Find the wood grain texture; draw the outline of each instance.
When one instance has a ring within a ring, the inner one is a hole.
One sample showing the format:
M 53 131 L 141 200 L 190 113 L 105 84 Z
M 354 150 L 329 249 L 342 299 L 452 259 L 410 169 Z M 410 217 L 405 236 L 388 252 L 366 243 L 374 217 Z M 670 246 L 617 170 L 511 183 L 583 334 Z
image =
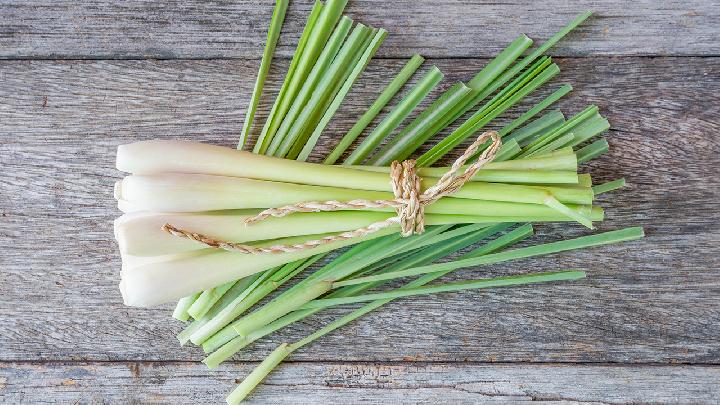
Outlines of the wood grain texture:
M 717 28 L 720 12 L 717 2 L 702 0 L 644 0 L 638 1 L 610 0 L 489 1 L 481 0 L 404 1 L 354 0 L 348 5 L 347 14 L 355 20 L 389 30 L 390 36 L 377 54 L 381 57 L 408 57 L 415 51 L 429 57 L 490 57 L 522 32 L 538 40 L 546 39 L 578 14 L 589 9 L 597 13 L 591 20 L 552 51 L 556 55 L 720 55 L 720 33 Z M 24 58 L 101 59 L 136 58 L 260 58 L 272 9 L 272 1 L 245 0 L 235 1 L 209 1 L 199 0 L 150 2 L 142 0 L 121 1 L 93 0 L 78 2 L 60 2 L 48 0 L 5 0 L 0 8 L 0 57 L 8 59 Z M 279 56 L 290 57 L 313 1 L 292 1 L 277 51 Z
M 333 361 L 447 361 L 682 363 L 719 364 L 720 314 L 720 234 L 715 224 L 720 185 L 714 172 L 720 163 L 719 154 L 720 58 L 571 58 L 558 61 L 564 73 L 542 95 L 566 81 L 577 89 L 561 106 L 570 114 L 593 102 L 614 124 L 609 138 L 613 151 L 588 167 L 598 181 L 626 176 L 631 187 L 603 200 L 609 215 L 601 230 L 642 224 L 649 236 L 642 241 L 457 273 L 459 277 L 522 272 L 531 269 L 585 268 L 590 278 L 570 284 L 450 294 L 399 301 L 342 329 L 292 356 L 294 360 Z M 117 288 L 119 264 L 110 224 L 116 213 L 111 184 L 122 175 L 113 168 L 116 145 L 155 137 L 192 139 L 232 146 L 237 138 L 256 65 L 248 60 L 207 61 L 0 61 L 0 135 L 0 197 L 0 348 L 0 360 L 199 360 L 202 356 L 197 349 L 180 349 L 173 337 L 181 326 L 170 318 L 170 308 L 141 310 L 123 307 Z M 372 98 L 380 85 L 404 63 L 396 59 L 373 62 L 322 139 L 315 157 L 326 153 Z M 240 360 L 257 359 L 280 341 L 301 337 L 347 310 L 335 309 L 301 323 L 238 355 Z M 451 81 L 468 78 L 487 61 L 434 60 Z M 535 242 L 586 233 L 576 225 L 541 225 Z M 263 117 L 284 66 L 274 66 L 260 111 Z M 498 122 L 506 122 L 521 111 L 516 109 Z
M 248 404 L 266 403 L 317 404 L 320 397 L 326 403 L 348 403 L 379 404 L 395 403 L 454 404 L 483 404 L 488 403 L 523 404 L 531 401 L 546 404 L 609 404 L 652 403 L 707 404 L 715 403 L 720 392 L 717 383 L 720 379 L 720 367 L 672 366 L 558 365 L 547 364 L 529 365 L 488 365 L 433 363 L 335 363 L 325 364 L 303 363 L 286 363 L 278 368 L 249 398 Z M 233 388 L 236 381 L 250 371 L 253 364 L 240 363 L 209 371 L 194 363 L 134 363 L 88 363 L 0 364 L 0 401 L 8 403 L 132 403 L 175 404 L 224 403 L 224 396 Z

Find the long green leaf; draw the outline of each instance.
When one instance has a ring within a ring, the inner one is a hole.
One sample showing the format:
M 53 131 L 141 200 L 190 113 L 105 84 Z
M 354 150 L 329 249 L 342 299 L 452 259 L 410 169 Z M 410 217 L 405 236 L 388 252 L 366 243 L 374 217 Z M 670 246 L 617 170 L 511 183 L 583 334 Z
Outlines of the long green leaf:
M 248 106 L 240 138 L 238 145 L 238 149 L 242 149 L 248 137 L 260 99 L 268 72 L 284 20 L 287 8 L 289 4 L 289 0 L 277 0 L 273 13 L 268 31 L 266 43 L 260 65 L 250 102 Z
M 334 164 L 347 149 L 357 138 L 410 78 L 425 60 L 422 56 L 415 54 L 406 64 L 391 82 L 385 88 L 369 108 L 358 120 L 328 156 L 324 160 L 323 164 Z

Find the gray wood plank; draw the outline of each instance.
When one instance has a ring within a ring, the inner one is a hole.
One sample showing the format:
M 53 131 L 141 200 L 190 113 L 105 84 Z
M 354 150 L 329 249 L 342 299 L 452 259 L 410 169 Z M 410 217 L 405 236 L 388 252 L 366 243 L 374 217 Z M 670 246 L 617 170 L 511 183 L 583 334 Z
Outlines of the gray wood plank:
M 706 0 L 625 1 L 621 0 L 543 1 L 487 1 L 483 0 L 401 1 L 354 0 L 349 3 L 347 14 L 359 22 L 389 29 L 390 36 L 377 55 L 384 57 L 409 57 L 414 51 L 430 57 L 491 57 L 521 32 L 539 40 L 545 40 L 575 15 L 588 9 L 595 11 L 596 16 L 552 52 L 557 55 L 720 55 L 720 32 L 717 28 L 720 10 L 717 2 Z M 0 20 L 4 21 L 0 34 L 0 58 L 260 58 L 272 9 L 272 1 L 245 0 L 232 2 L 203 0 L 152 2 L 137 0 L 120 2 L 104 0 L 72 2 L 9 0 L 0 7 Z M 308 0 L 292 2 L 278 49 L 278 55 L 290 56 L 312 3 Z
M 718 403 L 720 368 L 695 366 L 533 365 L 494 365 L 431 363 L 335 363 L 325 364 L 303 363 L 286 363 L 278 368 L 248 399 L 248 403 L 290 403 L 294 404 L 349 403 L 385 404 L 389 403 L 476 404 L 494 403 L 519 404 L 531 401 L 546 404 L 576 404 L 580 403 L 609 404 L 652 403 L 707 404 Z M 142 403 L 169 404 L 224 403 L 224 398 L 233 388 L 237 379 L 242 379 L 254 364 L 238 363 L 216 370 L 209 370 L 195 363 L 69 363 L 18 364 L 0 363 L 0 399 L 5 403 Z
M 720 363 L 719 339 L 720 243 L 716 214 L 720 185 L 713 169 L 720 165 L 718 131 L 720 58 L 598 58 L 592 61 L 572 58 L 558 60 L 564 72 L 559 81 L 574 83 L 575 93 L 561 104 L 569 114 L 591 103 L 597 103 L 613 124 L 611 153 L 589 167 L 599 180 L 626 176 L 631 186 L 625 191 L 603 199 L 609 218 L 600 230 L 643 224 L 649 236 L 643 241 L 459 273 L 463 277 L 538 269 L 586 268 L 590 278 L 571 284 L 451 294 L 399 301 L 331 335 L 294 355 L 296 360 L 374 360 L 606 362 Z M 181 327 L 169 317 L 171 308 L 144 310 L 123 307 L 117 288 L 119 265 L 110 223 L 116 215 L 110 187 L 121 174 L 114 170 L 114 151 L 117 144 L 156 137 L 195 139 L 232 146 L 239 130 L 255 66 L 250 60 L 206 61 L 0 61 L 0 135 L 0 197 L 0 330 L 1 360 L 197 360 L 203 356 L 195 349 L 180 349 L 172 337 Z M 372 64 L 321 142 L 318 154 L 325 153 L 371 100 L 381 82 L 402 65 L 402 60 L 382 60 Z M 257 359 L 281 340 L 296 339 L 346 311 L 337 308 L 292 328 L 239 355 L 238 359 Z M 469 77 L 485 60 L 435 60 L 451 81 Z M 586 233 L 575 225 L 541 225 L 537 241 Z M 279 66 L 273 70 L 268 88 L 277 88 Z M 268 96 L 261 105 L 262 115 L 268 110 Z

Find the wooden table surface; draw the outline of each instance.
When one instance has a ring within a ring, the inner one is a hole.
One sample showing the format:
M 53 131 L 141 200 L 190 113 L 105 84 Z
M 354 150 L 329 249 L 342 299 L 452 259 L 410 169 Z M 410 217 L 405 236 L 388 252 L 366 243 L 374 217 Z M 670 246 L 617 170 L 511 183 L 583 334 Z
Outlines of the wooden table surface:
M 443 89 L 456 80 L 466 80 L 518 34 L 525 32 L 540 43 L 585 8 L 597 13 L 551 52 L 563 72 L 522 107 L 566 82 L 576 90 L 559 105 L 568 116 L 594 102 L 609 119 L 611 152 L 583 168 L 600 181 L 625 176 L 630 187 L 601 200 L 608 216 L 600 231 L 641 224 L 648 232 L 645 240 L 481 269 L 494 274 L 525 268 L 587 268 L 589 278 L 573 283 L 448 294 L 397 301 L 297 352 L 250 397 L 256 403 L 465 403 L 543 401 L 549 403 L 718 403 L 720 399 L 720 229 L 717 225 L 720 190 L 720 3 L 707 0 L 568 1 L 352 0 L 346 13 L 357 21 L 389 29 L 389 37 L 322 138 L 315 157 L 325 154 L 370 102 L 377 91 L 414 51 L 422 54 L 446 73 Z M 124 307 L 118 289 L 120 263 L 110 224 L 117 215 L 111 184 L 122 175 L 113 168 L 116 145 L 150 138 L 191 139 L 233 146 L 239 133 L 259 61 L 272 8 L 272 1 L 88 1 L 4 0 L 0 8 L 0 403 L 218 403 L 277 343 L 300 337 L 348 310 L 329 310 L 262 341 L 215 371 L 198 364 L 203 355 L 197 348 L 179 348 L 174 336 L 182 326 L 170 318 L 171 307 L 140 309 Z M 312 3 L 292 1 L 260 112 L 264 117 Z M 535 242 L 588 233 L 577 225 L 538 225 Z M 496 122 L 506 122 L 522 109 L 516 109 Z

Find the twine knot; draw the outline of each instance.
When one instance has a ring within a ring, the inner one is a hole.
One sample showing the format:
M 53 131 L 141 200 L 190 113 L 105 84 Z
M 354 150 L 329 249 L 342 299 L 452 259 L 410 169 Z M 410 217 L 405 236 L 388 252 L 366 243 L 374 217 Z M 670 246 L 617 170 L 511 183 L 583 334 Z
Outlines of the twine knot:
M 313 202 L 302 202 L 277 208 L 270 208 L 244 221 L 248 225 L 273 217 L 281 217 L 298 212 L 311 212 L 372 209 L 392 207 L 396 212 L 396 216 L 387 219 L 356 230 L 292 245 L 276 245 L 268 247 L 258 247 L 217 240 L 204 235 L 190 232 L 165 224 L 162 229 L 172 235 L 189 239 L 202 243 L 210 247 L 250 254 L 277 253 L 288 253 L 313 248 L 329 243 L 365 236 L 396 224 L 400 225 L 402 237 L 424 232 L 424 213 L 425 207 L 448 195 L 455 193 L 476 174 L 481 167 L 494 159 L 501 146 L 501 138 L 496 131 L 488 131 L 479 136 L 452 165 L 448 171 L 431 187 L 421 193 L 421 177 L 417 174 L 416 161 L 411 159 L 401 162 L 393 161 L 390 174 L 393 193 L 395 198 L 391 200 L 354 200 L 345 202 L 335 201 Z M 461 174 L 457 174 L 468 160 L 491 138 L 492 143 L 482 152 L 476 161 L 468 166 Z
M 421 180 L 416 171 L 416 160 L 407 160 L 402 162 L 393 161 L 391 167 L 391 175 L 393 192 L 395 196 L 395 205 L 398 221 L 401 227 L 401 232 L 402 236 L 409 236 L 415 233 L 420 233 L 424 232 L 424 208 L 425 204 L 421 199 L 422 195 L 420 194 Z

